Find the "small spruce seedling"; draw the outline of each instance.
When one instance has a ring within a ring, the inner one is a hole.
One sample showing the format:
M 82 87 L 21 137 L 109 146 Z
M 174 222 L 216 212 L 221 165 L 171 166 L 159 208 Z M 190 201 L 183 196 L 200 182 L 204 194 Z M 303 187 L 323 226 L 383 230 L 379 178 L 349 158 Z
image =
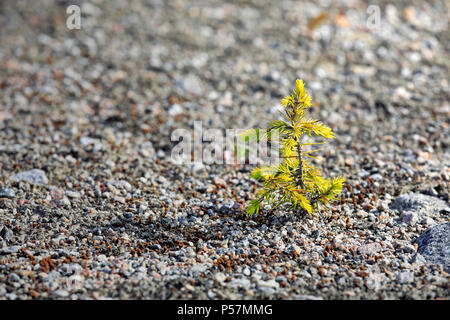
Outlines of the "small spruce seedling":
M 252 215 L 258 213 L 263 203 L 271 204 L 273 209 L 286 203 L 299 212 L 313 215 L 321 207 L 325 207 L 338 197 L 345 179 L 341 177 L 324 179 L 318 168 L 312 165 L 308 158 L 316 158 L 311 154 L 321 149 L 304 150 L 312 145 L 323 144 L 324 142 L 303 142 L 305 136 L 317 135 L 325 139 L 334 138 L 334 134 L 330 128 L 318 121 L 307 117 L 306 111 L 311 105 L 311 98 L 305 91 L 303 80 L 297 79 L 293 94 L 287 96 L 281 100 L 283 120 L 277 120 L 270 122 L 267 130 L 266 138 L 270 141 L 271 132 L 278 131 L 281 163 L 257 168 L 251 172 L 251 177 L 262 182 L 262 187 L 256 191 L 255 198 L 251 200 L 247 208 L 247 214 Z M 262 138 L 261 129 L 250 129 L 241 134 L 248 140 L 255 137 L 258 141 Z

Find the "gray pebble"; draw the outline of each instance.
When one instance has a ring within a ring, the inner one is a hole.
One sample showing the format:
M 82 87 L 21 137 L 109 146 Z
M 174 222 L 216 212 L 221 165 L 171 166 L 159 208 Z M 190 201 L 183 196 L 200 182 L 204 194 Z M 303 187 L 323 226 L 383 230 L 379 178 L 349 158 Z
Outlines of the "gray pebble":
M 32 169 L 32 170 L 21 172 L 13 175 L 9 177 L 8 182 L 20 182 L 22 181 L 27 182 L 31 184 L 44 185 L 48 184 L 48 179 L 44 171 L 43 171 L 39 169 Z

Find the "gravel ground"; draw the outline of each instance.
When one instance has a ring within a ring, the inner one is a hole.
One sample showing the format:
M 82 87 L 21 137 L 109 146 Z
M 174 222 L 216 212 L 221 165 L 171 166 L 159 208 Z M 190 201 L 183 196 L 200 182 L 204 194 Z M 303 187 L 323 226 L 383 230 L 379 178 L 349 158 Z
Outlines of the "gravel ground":
M 366 27 L 368 3 L 360 1 L 241 1 L 227 4 L 220 1 L 4 1 L 0 2 L 0 258 L 0 299 L 429 299 L 450 299 L 449 121 L 449 10 L 445 1 L 418 2 L 414 1 L 370 1 L 381 9 L 380 29 Z M 217 129 L 260 127 L 276 117 L 280 98 L 291 90 L 297 77 L 304 79 L 315 103 L 310 115 L 330 125 L 338 136 L 322 150 L 322 159 L 317 162 L 328 176 L 344 175 L 348 183 L 339 202 L 311 220 L 281 209 L 252 218 L 245 216 L 245 205 L 257 185 L 248 177 L 250 165 L 176 165 L 171 162 L 171 132 L 177 128 L 192 129 L 194 120 L 202 121 L 204 127 Z M 81 5 L 82 30 L 67 30 L 65 20 L 67 3 Z

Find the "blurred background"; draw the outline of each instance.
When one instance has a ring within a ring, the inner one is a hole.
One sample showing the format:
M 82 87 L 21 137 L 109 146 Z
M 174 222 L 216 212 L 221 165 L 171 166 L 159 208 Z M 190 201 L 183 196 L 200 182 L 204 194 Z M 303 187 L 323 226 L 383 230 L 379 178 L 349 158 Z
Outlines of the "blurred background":
M 391 161 L 399 158 L 418 157 L 427 162 L 435 155 L 447 154 L 448 145 L 449 93 L 448 87 L 449 61 L 448 2 L 444 1 L 259 1 L 80 1 L 0 1 L 0 87 L 0 123 L 19 130 L 3 130 L 0 136 L 7 144 L 20 142 L 21 134 L 53 140 L 52 133 L 78 143 L 81 136 L 123 142 L 125 149 L 150 141 L 159 159 L 168 157 L 173 144 L 169 134 L 176 128 L 192 128 L 193 120 L 202 120 L 205 128 L 244 128 L 260 126 L 276 117 L 280 98 L 292 90 L 296 78 L 304 79 L 314 101 L 312 115 L 330 125 L 339 136 L 326 154 L 330 163 L 350 166 L 362 156 Z M 81 13 L 80 29 L 68 29 L 68 5 L 78 5 Z

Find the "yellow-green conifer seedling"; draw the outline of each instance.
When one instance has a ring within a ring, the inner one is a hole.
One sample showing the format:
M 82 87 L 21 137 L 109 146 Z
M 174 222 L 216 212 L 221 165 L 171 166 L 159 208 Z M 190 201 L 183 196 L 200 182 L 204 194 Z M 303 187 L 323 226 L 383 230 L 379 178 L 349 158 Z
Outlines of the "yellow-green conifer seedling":
M 262 187 L 256 191 L 255 198 L 251 200 L 247 208 L 248 215 L 258 214 L 263 203 L 271 204 L 273 209 L 287 203 L 298 212 L 307 213 L 311 216 L 322 207 L 326 207 L 340 194 L 345 179 L 341 177 L 324 179 L 318 168 L 312 165 L 308 158 L 316 158 L 311 154 L 321 149 L 305 150 L 312 145 L 321 144 L 325 142 L 303 142 L 305 136 L 317 135 L 325 139 L 335 138 L 331 129 L 317 120 L 308 118 L 306 111 L 311 105 L 311 98 L 305 91 L 303 80 L 297 79 L 295 88 L 292 93 L 281 100 L 282 110 L 280 110 L 284 120 L 277 120 L 269 123 L 269 128 L 264 136 L 270 140 L 271 133 L 278 130 L 281 163 L 257 168 L 251 172 L 251 177 L 262 182 Z M 247 140 L 255 138 L 259 141 L 263 135 L 259 129 L 251 129 L 243 132 L 242 136 Z

